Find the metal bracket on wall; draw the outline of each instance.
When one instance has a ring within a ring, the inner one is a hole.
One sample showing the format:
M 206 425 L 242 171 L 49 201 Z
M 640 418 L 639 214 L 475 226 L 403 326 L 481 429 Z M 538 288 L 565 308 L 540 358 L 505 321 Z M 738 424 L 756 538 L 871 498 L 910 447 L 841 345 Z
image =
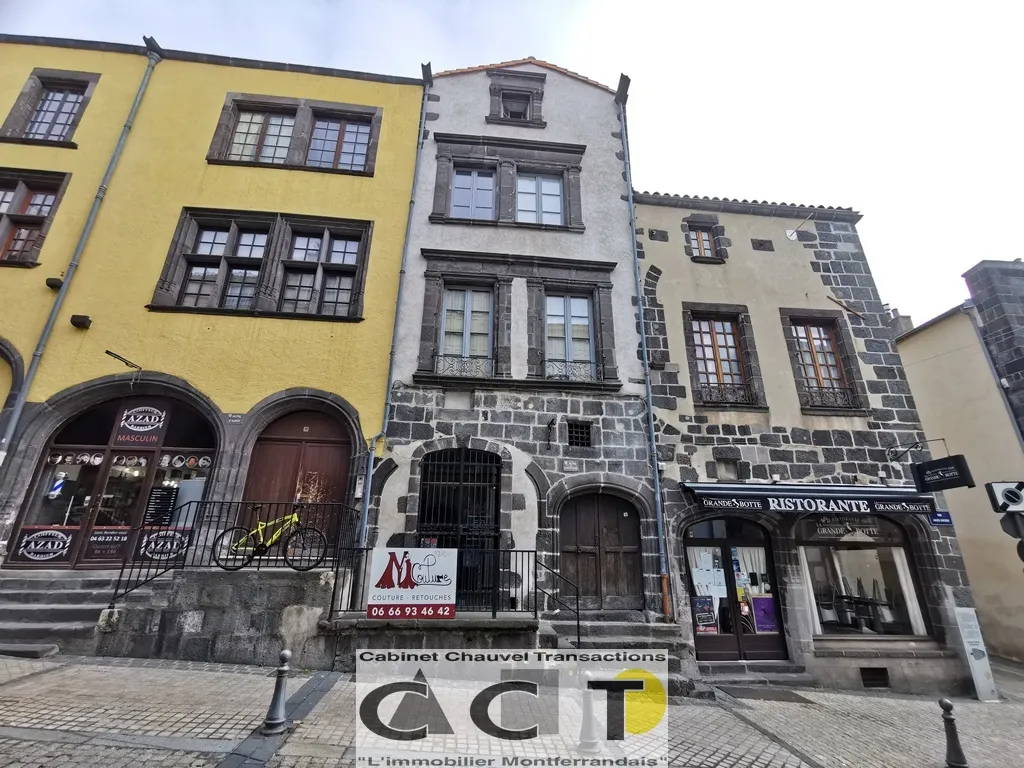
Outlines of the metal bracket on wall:
M 933 442 L 942 442 L 947 455 L 949 455 L 948 447 L 944 438 L 937 438 L 920 441 L 915 441 L 912 443 L 899 444 L 886 449 L 886 454 L 890 462 L 895 462 L 912 451 L 917 450 L 922 450 L 925 444 Z M 906 449 L 901 452 L 902 447 Z

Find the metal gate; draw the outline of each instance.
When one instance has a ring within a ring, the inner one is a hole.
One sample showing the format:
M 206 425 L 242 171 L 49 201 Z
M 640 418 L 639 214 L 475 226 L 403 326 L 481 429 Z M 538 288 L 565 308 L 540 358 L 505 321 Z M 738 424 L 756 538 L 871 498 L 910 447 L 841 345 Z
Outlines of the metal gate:
M 457 608 L 463 610 L 489 610 L 497 597 L 499 578 L 500 503 L 501 456 L 485 451 L 461 447 L 433 452 L 424 456 L 421 466 L 421 480 L 417 531 L 419 547 L 458 548 Z

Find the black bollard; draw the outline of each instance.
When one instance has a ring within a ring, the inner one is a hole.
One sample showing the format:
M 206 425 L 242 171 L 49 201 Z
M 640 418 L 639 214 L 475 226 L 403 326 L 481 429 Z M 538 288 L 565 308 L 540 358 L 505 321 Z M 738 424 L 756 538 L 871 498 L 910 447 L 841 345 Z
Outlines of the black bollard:
M 286 649 L 280 653 L 280 665 L 277 669 L 273 697 L 261 729 L 262 735 L 274 735 L 284 733 L 288 728 L 285 706 L 286 702 L 286 680 L 289 669 L 288 663 L 292 655 L 290 651 Z
M 954 715 L 952 714 L 953 704 L 949 699 L 943 698 L 938 703 L 943 712 L 942 717 L 944 724 L 946 743 L 946 767 L 951 768 L 969 768 L 961 746 Z

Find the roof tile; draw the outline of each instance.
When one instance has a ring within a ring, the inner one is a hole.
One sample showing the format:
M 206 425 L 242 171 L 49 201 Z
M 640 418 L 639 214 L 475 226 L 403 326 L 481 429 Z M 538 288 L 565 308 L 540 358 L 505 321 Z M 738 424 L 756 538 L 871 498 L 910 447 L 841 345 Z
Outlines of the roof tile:
M 590 79 L 578 73 L 534 57 L 526 57 L 526 58 L 470 67 L 442 71 L 435 74 L 436 77 L 470 73 L 526 64 L 531 64 L 546 68 L 574 78 L 607 91 L 614 94 L 614 90 L 606 85 Z

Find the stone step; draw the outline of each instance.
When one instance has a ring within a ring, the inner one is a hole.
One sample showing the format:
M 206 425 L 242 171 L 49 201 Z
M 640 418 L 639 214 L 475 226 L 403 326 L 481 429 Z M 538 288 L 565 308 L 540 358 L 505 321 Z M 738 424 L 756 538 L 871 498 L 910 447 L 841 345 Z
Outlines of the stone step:
M 26 604 L 18 603 L 0 602 L 0 615 L 6 623 L 21 622 L 59 624 L 81 622 L 91 622 L 95 624 L 102 610 L 107 607 L 107 603 L 99 604 L 63 604 L 35 603 Z
M 818 682 L 810 673 L 803 672 L 799 673 L 778 673 L 752 674 L 743 676 L 727 675 L 704 676 L 703 684 L 716 687 L 740 687 L 767 686 L 792 687 L 820 687 Z
M 607 621 L 587 621 L 580 624 L 580 636 L 631 636 L 656 638 L 661 637 L 679 637 L 680 633 L 679 627 L 675 624 Z M 561 636 L 574 638 L 576 633 L 576 625 L 575 621 L 554 620 L 549 622 L 553 629 Z
M 0 585 L 0 604 L 18 604 L 22 605 L 37 604 L 103 604 L 105 608 L 113 594 L 113 586 L 109 589 L 65 589 L 49 590 L 27 589 L 7 589 Z
M 97 576 L 91 575 L 83 576 L 81 572 L 66 572 L 76 575 L 72 576 L 53 576 L 54 572 L 42 572 L 38 574 L 27 575 L 25 571 L 18 571 L 16 575 L 0 570 L 0 589 L 5 590 L 38 591 L 96 590 L 113 592 L 118 576 L 110 577 Z
M 711 662 L 698 662 L 698 669 L 703 677 L 711 677 L 726 676 L 738 678 L 748 675 L 754 676 L 768 674 L 799 674 L 805 672 L 805 666 L 782 660 L 780 661 L 733 661 Z
M 7 643 L 21 641 L 39 643 L 55 643 L 66 649 L 66 643 L 70 640 L 91 638 L 96 628 L 96 619 L 86 622 L 22 622 L 0 621 L 0 642 Z
M 39 659 L 49 657 L 58 654 L 60 649 L 58 645 L 54 644 L 14 643 L 0 643 L 0 657 L 5 656 L 10 657 Z
M 643 612 L 627 610 L 607 610 L 605 611 L 581 611 L 579 619 L 583 622 L 626 622 L 643 624 L 648 623 Z M 575 622 L 576 616 L 575 611 L 564 609 L 556 611 L 541 612 L 541 618 L 552 621 L 568 621 Z

